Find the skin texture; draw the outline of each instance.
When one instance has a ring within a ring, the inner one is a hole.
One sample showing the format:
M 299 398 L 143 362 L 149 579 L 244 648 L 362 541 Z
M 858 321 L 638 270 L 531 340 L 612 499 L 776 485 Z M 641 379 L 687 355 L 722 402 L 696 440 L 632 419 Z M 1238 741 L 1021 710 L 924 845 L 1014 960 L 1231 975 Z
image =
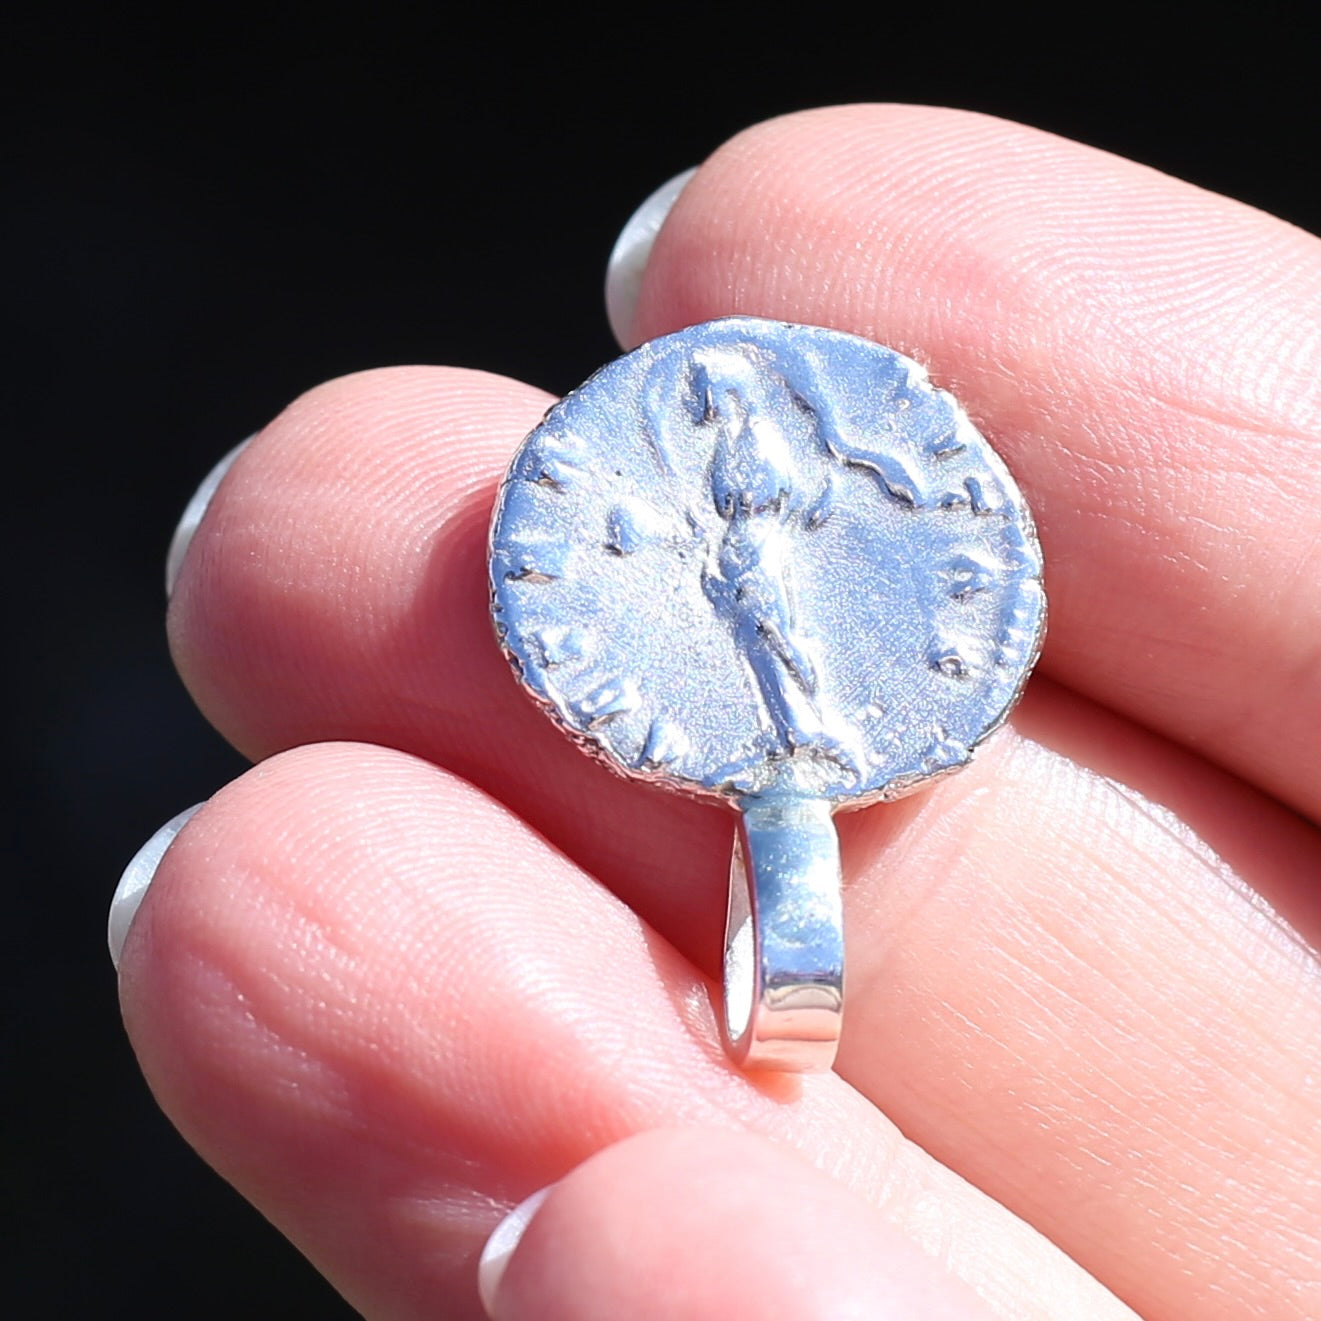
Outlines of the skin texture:
M 503 1209 L 629 1135 L 673 1125 L 757 1132 L 836 1181 L 852 1234 L 881 1234 L 896 1281 L 934 1267 L 1003 1317 L 1102 1317 L 1200 1318 L 1303 1318 L 1321 1313 L 1321 1104 L 1314 1082 L 1321 1039 L 1318 669 L 1317 516 L 1321 243 L 1278 221 L 1118 159 L 1005 122 L 934 108 L 852 107 L 797 115 L 748 130 L 704 164 L 665 223 L 645 276 L 634 338 L 734 312 L 825 324 L 871 336 L 921 360 L 959 397 L 1009 463 L 1037 515 L 1047 564 L 1052 632 L 1027 699 L 970 770 L 923 795 L 842 818 L 849 958 L 848 1020 L 836 1075 L 796 1081 L 742 1078 L 722 1059 L 709 996 L 718 964 L 731 819 L 720 811 L 617 780 L 573 749 L 515 688 L 485 614 L 484 538 L 495 481 L 549 400 L 526 386 L 477 373 L 418 367 L 346 377 L 303 396 L 244 451 L 219 490 L 183 563 L 169 624 L 179 669 L 206 714 L 260 765 L 198 813 L 167 854 L 125 945 L 120 981 L 127 1027 L 157 1097 L 184 1134 L 373 1317 L 478 1316 L 474 1258 Z M 595 1226 L 654 1194 L 674 1200 L 668 1162 L 621 1152 L 617 1174 L 552 1196 L 510 1264 L 507 1289 L 624 1287 Z M 721 1257 L 733 1293 L 791 1260 L 752 1237 Z M 734 1146 L 728 1158 L 755 1188 L 765 1152 Z M 667 1243 L 678 1276 L 695 1260 L 674 1235 Z M 691 1252 L 714 1232 L 694 1215 Z
M 990 1321 L 993 1315 L 971 1290 L 942 1271 L 933 1259 L 913 1252 L 911 1242 L 835 1180 L 770 1144 L 741 1134 L 661 1130 L 622 1142 L 591 1159 L 552 1190 L 502 1280 L 493 1310 L 496 1321 L 617 1321 L 618 1317 L 647 1316 L 660 1321 L 726 1321 L 730 1318 L 790 1316 L 806 1321 L 892 1321 L 915 1317 L 937 1317 L 957 1321 Z

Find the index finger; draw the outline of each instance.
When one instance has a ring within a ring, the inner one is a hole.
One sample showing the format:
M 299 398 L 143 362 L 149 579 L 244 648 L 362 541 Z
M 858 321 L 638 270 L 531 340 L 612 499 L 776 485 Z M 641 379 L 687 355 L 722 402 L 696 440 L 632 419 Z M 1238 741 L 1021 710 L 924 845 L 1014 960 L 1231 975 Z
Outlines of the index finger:
M 1052 630 L 1043 665 L 1070 686 L 1201 751 L 1314 816 L 1321 816 L 1321 744 L 1296 735 L 1321 721 L 1321 607 L 1308 587 L 1320 570 L 1321 241 L 1267 215 L 1101 152 L 985 116 L 923 107 L 853 106 L 789 116 L 752 128 L 715 153 L 684 191 L 655 243 L 633 328 L 635 340 L 734 312 L 840 327 L 882 341 L 929 364 L 938 383 L 952 389 L 1002 452 L 1032 501 L 1046 554 Z

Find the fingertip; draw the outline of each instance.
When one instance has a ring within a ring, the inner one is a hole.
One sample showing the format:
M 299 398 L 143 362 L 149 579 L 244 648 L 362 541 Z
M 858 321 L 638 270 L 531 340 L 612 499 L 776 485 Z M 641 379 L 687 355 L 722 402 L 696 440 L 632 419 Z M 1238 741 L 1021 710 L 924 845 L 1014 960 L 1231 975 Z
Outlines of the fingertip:
M 226 453 L 205 476 L 188 502 L 172 536 L 167 555 L 165 570 L 165 588 L 167 601 L 171 598 L 190 546 L 219 486 L 241 453 L 252 440 L 250 436 Z
M 413 747 L 421 710 L 437 707 L 436 614 L 460 608 L 436 597 L 471 586 L 462 603 L 482 618 L 477 634 L 453 627 L 444 636 L 459 639 L 465 662 L 499 661 L 485 616 L 483 580 L 470 564 L 482 552 L 491 496 L 510 453 L 548 406 L 551 396 L 524 383 L 476 370 L 413 366 L 363 371 L 324 383 L 296 398 L 265 428 L 219 486 L 192 536 L 172 593 L 167 627 L 174 664 L 200 709 L 222 734 L 254 761 L 287 747 L 344 736 Z M 412 690 L 397 708 L 388 700 L 399 684 Z
M 154 878 L 164 856 L 178 834 L 200 809 L 203 804 L 197 804 L 174 816 L 152 835 L 133 857 L 123 872 L 112 897 L 107 924 L 107 941 L 111 960 L 115 970 L 119 970 L 123 950 L 130 928 Z
M 478 1263 L 478 1294 L 489 1317 L 496 1317 L 495 1299 L 510 1259 L 535 1215 L 553 1190 L 553 1185 L 539 1190 L 518 1204 L 501 1220 L 484 1245 Z
M 646 268 L 659 231 L 682 191 L 698 171 L 694 166 L 670 178 L 646 198 L 625 223 L 608 259 L 605 283 L 605 297 L 608 320 L 615 338 L 622 348 L 631 350 L 638 342 L 632 335 L 632 326 Z
M 563 1180 L 520 1205 L 498 1228 L 483 1255 L 482 1298 L 493 1321 L 610 1321 L 623 1316 L 651 1321 L 725 1321 L 729 1317 L 787 1315 L 806 1321 L 837 1321 L 841 1317 L 894 1318 L 937 1315 L 950 1321 L 989 1321 L 989 1305 L 868 1204 L 792 1152 L 746 1133 L 685 1129 L 652 1131 L 625 1140 L 589 1159 Z

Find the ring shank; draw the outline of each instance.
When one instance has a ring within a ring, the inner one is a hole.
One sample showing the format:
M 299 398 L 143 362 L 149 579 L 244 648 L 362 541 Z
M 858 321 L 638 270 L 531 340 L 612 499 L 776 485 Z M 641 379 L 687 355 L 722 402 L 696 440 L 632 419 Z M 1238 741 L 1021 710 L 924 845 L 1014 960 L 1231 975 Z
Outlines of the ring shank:
M 833 1064 L 841 1028 L 843 1001 L 843 943 L 840 857 L 831 805 L 827 800 L 785 795 L 741 800 L 742 815 L 732 857 L 725 955 L 725 1033 L 730 1054 L 741 1067 L 800 1072 L 828 1070 Z

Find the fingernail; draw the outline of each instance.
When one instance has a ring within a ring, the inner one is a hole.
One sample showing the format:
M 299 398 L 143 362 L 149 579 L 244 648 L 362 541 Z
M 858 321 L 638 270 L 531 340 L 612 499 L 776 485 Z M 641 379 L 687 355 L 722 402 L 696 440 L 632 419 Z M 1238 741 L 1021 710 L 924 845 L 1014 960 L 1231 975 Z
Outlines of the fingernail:
M 496 1295 L 510 1258 L 533 1218 L 553 1189 L 553 1185 L 536 1192 L 512 1209 L 497 1226 L 488 1239 L 482 1251 L 478 1266 L 478 1288 L 481 1301 L 488 1316 L 495 1318 L 494 1304 Z
M 128 864 L 116 888 L 110 907 L 107 935 L 112 964 L 118 970 L 123 947 L 130 927 L 164 854 L 177 835 L 203 804 L 197 804 L 172 818 L 147 841 Z
M 218 487 L 240 453 L 250 441 L 251 436 L 231 450 L 211 469 L 189 501 L 172 537 L 167 556 L 165 579 L 167 601 L 171 596 L 189 546 Z
M 611 329 L 620 345 L 625 349 L 634 347 L 631 328 L 640 294 L 642 280 L 657 234 L 681 192 L 697 171 L 695 166 L 673 177 L 649 196 L 624 225 L 608 260 L 605 285 L 607 315 Z

